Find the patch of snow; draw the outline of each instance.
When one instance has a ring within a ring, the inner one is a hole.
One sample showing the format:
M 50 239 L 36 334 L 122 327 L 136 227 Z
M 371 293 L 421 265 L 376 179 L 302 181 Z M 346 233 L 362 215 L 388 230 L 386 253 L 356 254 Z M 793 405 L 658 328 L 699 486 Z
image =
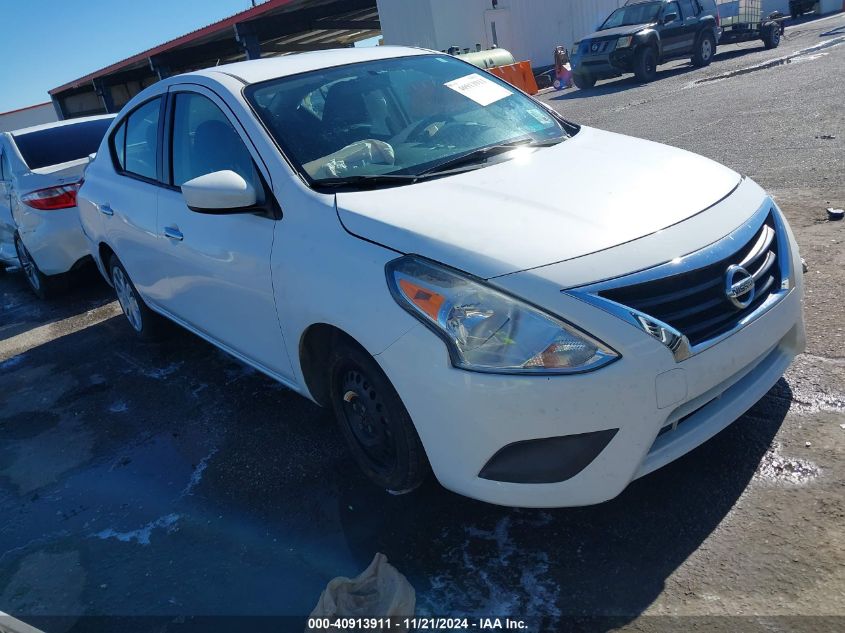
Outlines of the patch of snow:
M 198 463 L 194 470 L 188 483 L 179 495 L 182 497 L 192 494 L 193 489 L 202 481 L 203 474 L 207 467 L 209 460 L 217 453 L 218 449 L 214 448 L 209 454 Z
M 129 407 L 126 403 L 122 401 L 114 402 L 109 408 L 110 413 L 123 413 L 127 411 Z
M 92 535 L 100 539 L 105 540 L 112 538 L 122 542 L 130 542 L 135 541 L 141 545 L 149 545 L 151 534 L 154 529 L 165 528 L 169 533 L 175 530 L 174 526 L 181 516 L 179 514 L 171 513 L 153 521 L 138 529 L 125 532 L 119 532 L 111 528 L 106 529 Z

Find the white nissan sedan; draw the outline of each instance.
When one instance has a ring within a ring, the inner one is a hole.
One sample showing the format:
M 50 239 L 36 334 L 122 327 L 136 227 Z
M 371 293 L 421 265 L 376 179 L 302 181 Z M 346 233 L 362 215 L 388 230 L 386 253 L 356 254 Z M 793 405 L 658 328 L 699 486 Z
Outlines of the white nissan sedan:
M 448 55 L 408 48 L 379 47 L 309 53 L 221 66 L 160 81 L 132 99 L 111 126 L 79 192 L 81 220 L 92 254 L 116 292 L 131 326 L 141 335 L 153 335 L 166 317 L 321 405 L 331 406 L 360 468 L 379 486 L 395 492 L 412 490 L 432 471 L 444 487 L 498 505 L 541 507 L 593 504 L 614 498 L 631 482 L 692 450 L 738 418 L 772 387 L 804 344 L 801 267 L 797 246 L 780 209 L 755 182 L 700 156 L 654 143 L 574 125 L 501 80 Z

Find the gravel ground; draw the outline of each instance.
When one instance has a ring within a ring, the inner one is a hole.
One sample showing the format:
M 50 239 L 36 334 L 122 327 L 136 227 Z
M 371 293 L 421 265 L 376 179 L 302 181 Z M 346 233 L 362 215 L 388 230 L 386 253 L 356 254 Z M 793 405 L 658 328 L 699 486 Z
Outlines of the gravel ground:
M 680 146 L 716 159 L 752 177 L 774 194 L 792 224 L 809 265 L 806 306 L 809 347 L 772 391 L 739 421 L 686 457 L 636 482 L 617 499 L 597 507 L 541 511 L 499 508 L 460 498 L 431 483 L 413 495 L 392 497 L 375 490 L 359 477 L 327 413 L 184 332 L 164 347 L 134 340 L 108 289 L 93 276 L 63 299 L 43 305 L 32 298 L 16 273 L 0 276 L 0 609 L 49 630 L 187 630 L 183 616 L 300 616 L 267 622 L 270 630 L 299 630 L 329 578 L 360 573 L 379 550 L 415 585 L 419 614 L 528 616 L 533 630 L 841 630 L 845 625 L 845 426 L 845 371 L 843 301 L 845 222 L 827 223 L 825 207 L 845 205 L 845 44 L 803 53 L 808 47 L 845 40 L 845 15 L 791 26 L 780 49 L 765 52 L 757 43 L 724 48 L 712 67 L 697 70 L 682 62 L 663 67 L 658 81 L 643 87 L 626 78 L 600 83 L 593 91 L 548 92 L 541 97 L 574 121 Z M 549 184 L 550 195 L 566 195 L 563 181 Z M 92 620 L 91 616 L 122 616 L 125 620 Z M 129 617 L 159 615 L 153 622 Z M 251 631 L 266 621 L 250 620 Z

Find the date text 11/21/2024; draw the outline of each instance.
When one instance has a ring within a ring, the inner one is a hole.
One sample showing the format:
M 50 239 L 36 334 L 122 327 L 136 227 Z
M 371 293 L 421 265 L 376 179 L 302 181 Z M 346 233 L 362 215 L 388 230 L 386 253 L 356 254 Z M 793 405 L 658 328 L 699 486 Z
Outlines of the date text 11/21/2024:
M 403 618 L 389 617 L 373 618 L 308 618 L 307 629 L 308 633 L 324 630 L 340 631 L 344 630 L 357 631 L 363 630 L 386 631 L 392 630 L 403 631 L 419 631 L 423 630 L 440 631 L 464 631 L 471 630 L 484 631 L 507 630 L 527 630 L 528 626 L 525 621 L 520 619 L 491 617 L 485 618 L 472 618 L 407 617 Z

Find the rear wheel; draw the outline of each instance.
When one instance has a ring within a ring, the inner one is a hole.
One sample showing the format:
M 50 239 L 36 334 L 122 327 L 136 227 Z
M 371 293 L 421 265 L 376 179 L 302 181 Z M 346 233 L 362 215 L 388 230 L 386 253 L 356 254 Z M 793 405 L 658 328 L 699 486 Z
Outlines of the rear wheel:
M 693 65 L 699 67 L 703 67 L 707 66 L 711 63 L 716 51 L 716 41 L 713 33 L 708 31 L 703 33 L 700 37 L 693 55 L 692 60 Z
M 145 303 L 138 293 L 123 266 L 114 255 L 110 262 L 110 277 L 120 305 L 130 325 L 140 337 L 152 339 L 159 338 L 165 331 L 168 324 L 163 317 L 152 311 Z
M 650 82 L 656 77 L 657 67 L 657 54 L 655 49 L 650 46 L 646 46 L 639 49 L 636 53 L 634 67 L 634 71 L 637 79 L 641 82 Z
M 49 298 L 54 295 L 59 286 L 58 279 L 45 275 L 40 270 L 18 234 L 15 234 L 14 239 L 15 247 L 21 267 L 27 282 L 34 294 L 43 300 Z
M 781 40 L 781 30 L 779 25 L 776 22 L 769 27 L 763 38 L 764 45 L 766 49 L 773 49 L 778 47 Z
M 343 342 L 334 349 L 329 363 L 331 403 L 338 423 L 356 461 L 367 477 L 377 485 L 394 493 L 409 492 L 421 485 L 428 473 L 429 467 L 425 453 L 410 417 L 397 393 L 374 359 L 367 353 L 353 344 Z

